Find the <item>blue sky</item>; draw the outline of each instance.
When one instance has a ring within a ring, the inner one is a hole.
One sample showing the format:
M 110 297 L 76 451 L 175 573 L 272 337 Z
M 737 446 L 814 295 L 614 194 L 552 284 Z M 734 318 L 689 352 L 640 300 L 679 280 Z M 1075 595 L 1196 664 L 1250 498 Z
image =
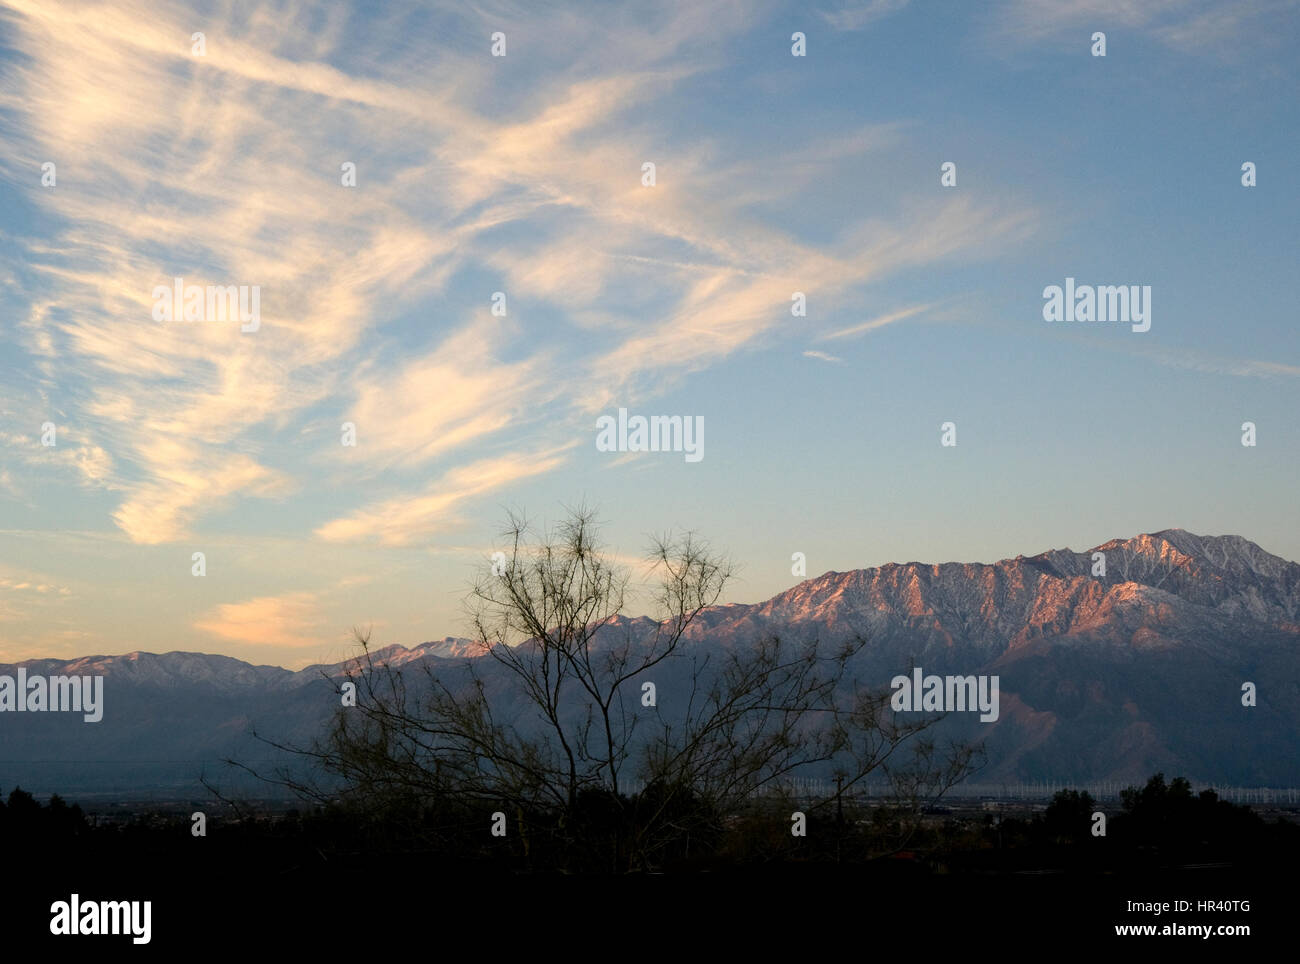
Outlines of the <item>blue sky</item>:
M 597 4 L 82 4 L 4 0 L 0 15 L 0 659 L 185 648 L 295 667 L 344 655 L 351 625 L 373 625 L 377 641 L 409 644 L 467 631 L 459 603 L 512 506 L 545 523 L 579 500 L 600 507 L 609 548 L 633 565 L 652 533 L 693 528 L 741 564 L 727 599 L 756 602 L 792 585 L 790 554 L 805 552 L 809 576 L 892 561 L 984 561 L 1173 527 L 1247 536 L 1278 555 L 1300 559 L 1297 299 L 1297 5 L 1089 0 L 1081 3 Z M 1070 276 L 1082 284 L 1151 285 L 1151 327 L 1044 321 L 1042 290 Z M 596 451 L 596 418 L 618 410 L 704 418 L 706 457 Z M 191 284 L 259 286 L 261 325 L 154 321 L 152 291 L 179 275 Z M 944 421 L 957 424 L 957 446 L 939 445 Z M 807 316 L 791 315 L 792 292 L 807 294 Z M 1242 422 L 1256 423 L 1257 446 L 1241 445 Z M 1106 32 L 1106 57 L 1091 56 L 1093 32 Z M 194 551 L 206 553 L 207 576 L 190 574 Z M 356 163 L 356 187 L 341 184 L 342 163 Z M 944 161 L 956 164 L 956 186 L 939 183 Z M 806 57 L 791 56 L 793 32 L 806 35 Z M 1245 161 L 1257 165 L 1257 186 L 1241 185 Z M 339 444 L 347 421 L 356 424 L 356 447 Z M 43 423 L 57 425 L 56 445 L 41 445 Z M 494 291 L 506 294 L 506 316 L 490 311 Z

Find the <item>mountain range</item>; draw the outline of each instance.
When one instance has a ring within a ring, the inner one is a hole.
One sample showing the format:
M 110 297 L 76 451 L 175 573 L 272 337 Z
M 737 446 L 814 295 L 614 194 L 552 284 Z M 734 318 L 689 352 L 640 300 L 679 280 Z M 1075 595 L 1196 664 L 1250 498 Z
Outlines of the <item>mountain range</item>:
M 746 646 L 769 634 L 833 642 L 858 637 L 867 639 L 852 668 L 856 677 L 883 685 L 916 665 L 928 673 L 989 674 L 1000 677 L 1001 711 L 997 722 L 981 724 L 970 714 L 944 721 L 952 735 L 984 739 L 988 761 L 977 780 L 1141 781 L 1157 770 L 1212 784 L 1300 786 L 1300 567 L 1239 536 L 1202 536 L 1174 529 L 1104 543 L 1083 553 L 1063 549 L 986 564 L 895 564 L 813 577 L 762 603 L 711 606 L 688 629 L 687 641 L 701 646 Z M 105 719 L 93 726 L 68 713 L 0 713 L 0 788 L 19 784 L 36 792 L 128 794 L 196 792 L 198 776 L 224 774 L 221 758 L 264 760 L 267 750 L 250 736 L 250 728 L 277 739 L 310 741 L 339 702 L 331 682 L 348 664 L 317 665 L 296 672 L 216 655 L 134 653 L 67 660 L 40 659 L 0 666 L 0 674 L 104 675 Z M 411 647 L 388 645 L 374 656 L 393 665 L 476 658 L 483 651 L 469 639 L 449 637 Z M 615 624 L 634 634 L 653 631 L 654 621 L 638 616 Z M 1243 706 L 1243 684 L 1256 687 L 1256 706 Z

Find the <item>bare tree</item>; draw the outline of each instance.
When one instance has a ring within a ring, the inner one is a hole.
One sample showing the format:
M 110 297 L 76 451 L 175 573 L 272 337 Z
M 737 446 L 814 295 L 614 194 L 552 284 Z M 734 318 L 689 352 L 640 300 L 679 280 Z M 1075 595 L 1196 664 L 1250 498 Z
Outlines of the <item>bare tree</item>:
M 512 514 L 507 532 L 511 547 L 507 560 L 482 574 L 472 590 L 473 621 L 479 641 L 496 662 L 507 669 L 541 715 L 553 740 L 546 769 L 553 794 L 572 808 L 580 791 L 595 788 L 617 795 L 638 718 L 628 698 L 628 684 L 674 655 L 686 630 L 704 608 L 716 602 L 731 574 L 731 567 L 690 534 L 677 539 L 662 536 L 654 541 L 651 557 L 659 582 L 656 601 L 659 612 L 647 636 L 616 625 L 627 603 L 629 574 L 608 564 L 595 538 L 595 515 L 580 507 L 537 545 L 529 545 L 527 522 Z
M 834 767 L 839 779 L 836 803 L 871 772 L 882 769 L 908 794 L 965 775 L 970 756 L 938 761 L 931 743 L 919 742 L 909 768 L 892 764 L 895 751 L 935 722 L 934 718 L 902 722 L 888 710 L 888 695 L 863 689 L 846 676 L 852 658 L 865 644 L 860 638 L 829 652 L 814 641 L 797 645 L 775 637 L 725 648 L 687 634 L 702 612 L 718 600 L 733 570 L 694 535 L 657 537 L 649 554 L 654 618 L 629 619 L 622 614 L 638 591 L 627 569 L 612 564 L 598 541 L 595 514 L 579 507 L 554 529 L 535 538 L 524 518 L 510 515 L 503 552 L 479 573 L 467 600 L 481 655 L 464 660 L 421 660 L 418 677 L 371 650 L 368 633 L 356 633 L 361 652 L 338 683 L 356 686 L 356 705 L 339 710 L 326 737 L 304 753 L 336 782 L 311 788 L 317 799 L 353 798 L 372 808 L 413 800 L 455 821 L 468 805 L 510 811 L 523 856 L 615 870 L 643 869 L 717 844 L 729 820 L 766 792 L 782 793 L 783 780 L 817 766 Z M 283 780 L 301 791 L 305 780 Z

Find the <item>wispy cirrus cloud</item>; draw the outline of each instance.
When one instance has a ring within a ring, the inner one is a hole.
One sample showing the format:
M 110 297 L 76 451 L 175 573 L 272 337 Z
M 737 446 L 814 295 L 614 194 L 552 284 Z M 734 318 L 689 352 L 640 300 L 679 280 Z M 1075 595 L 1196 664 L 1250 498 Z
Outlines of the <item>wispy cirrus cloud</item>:
M 833 340 L 853 337 L 915 317 L 932 308 L 934 303 L 928 303 L 908 307 L 873 318 L 867 321 L 830 332 L 821 336 L 821 340 Z
M 801 354 L 806 357 L 832 363 L 843 363 L 843 359 L 825 352 L 814 350 L 806 350 Z
M 563 455 L 555 450 L 484 459 L 452 469 L 417 495 L 403 494 L 372 504 L 346 517 L 332 520 L 315 531 L 318 537 L 329 542 L 373 542 L 388 546 L 401 546 L 423 541 L 459 522 L 455 513 L 466 500 L 499 489 L 514 482 L 550 471 L 562 463 Z
M 821 12 L 822 19 L 837 30 L 844 31 L 858 31 L 877 21 L 900 11 L 908 6 L 911 0 L 864 0 L 864 2 L 853 2 L 841 3 L 832 9 Z
M 1249 54 L 1250 49 L 1277 45 L 1289 23 L 1294 23 L 1294 5 L 1284 0 L 1262 0 L 1256 3 L 1236 3 L 1229 0 L 1009 0 L 989 18 L 991 36 L 995 42 L 1020 46 L 1048 41 L 1080 44 L 1087 40 L 1092 31 L 1136 32 L 1181 52 L 1204 54 L 1227 60 Z
M 1130 339 L 1098 339 L 1077 331 L 1056 329 L 1040 332 L 1040 337 L 1068 341 L 1088 348 L 1140 357 L 1167 368 L 1254 379 L 1289 378 L 1300 377 L 1300 365 L 1288 362 L 1227 356 L 1179 346 L 1143 343 Z
M 510 65 L 474 50 L 403 46 L 404 13 L 374 22 L 362 52 L 344 43 L 341 13 L 307 29 L 303 11 L 261 5 L 229 19 L 129 2 L 96 6 L 12 0 L 6 15 L 23 61 L 5 67 L 13 83 L 3 102 L 15 137 L 4 173 L 26 185 L 47 158 L 59 163 L 59 186 L 31 194 L 59 226 L 53 237 L 25 241 L 30 271 L 40 281 L 19 331 L 44 383 L 73 388 L 80 402 L 68 415 L 96 454 L 83 468 L 122 496 L 111 518 L 134 542 L 152 544 L 184 539 L 205 516 L 248 499 L 285 499 L 303 490 L 320 452 L 285 457 L 315 435 L 300 430 L 330 410 L 357 423 L 363 478 L 394 467 L 408 472 L 435 458 L 481 468 L 490 446 L 534 447 L 538 417 L 547 416 L 547 443 L 560 445 L 612 399 L 650 395 L 776 332 L 792 290 L 811 290 L 826 304 L 895 270 L 996 241 L 1019 212 L 955 201 L 930 210 L 920 231 L 897 220 L 849 230 L 843 243 L 826 250 L 763 222 L 752 209 L 816 179 L 819 164 L 897 145 L 904 129 L 896 122 L 866 126 L 778 157 L 794 181 L 767 178 L 754 158 L 720 163 L 709 141 L 654 147 L 662 135 L 643 120 L 645 109 L 699 73 L 718 69 L 720 45 L 760 7 L 742 2 L 708 12 L 683 6 L 637 23 L 615 9 L 587 18 L 555 18 L 521 7 L 493 14 L 446 6 L 433 13 L 482 28 L 505 17 L 515 41 L 581 51 L 572 62 L 535 85 L 508 83 Z M 264 324 L 251 335 L 232 325 L 159 324 L 151 320 L 151 290 L 177 276 L 191 283 L 258 284 Z M 440 509 L 481 490 L 448 470 L 437 492 L 422 481 L 358 514 L 316 527 L 320 538 L 350 538 L 372 527 L 386 543 L 402 538 L 397 519 L 425 532 Z M 453 280 L 486 268 L 496 272 L 515 305 L 550 306 L 572 322 L 544 332 L 486 316 L 487 287 L 470 302 L 445 300 Z M 839 23 L 852 30 L 898 5 L 877 3 L 839 10 Z M 409 315 L 442 304 L 425 337 L 412 337 Z M 662 175 L 652 191 L 639 182 L 646 153 L 658 156 Z M 343 161 L 359 163 L 357 188 L 340 186 Z M 205 31 L 205 55 L 190 52 L 193 31 Z
M 530 412 L 561 393 L 558 383 L 546 379 L 546 359 L 541 355 L 510 363 L 499 361 L 492 349 L 495 334 L 484 323 L 472 324 L 446 338 L 428 353 L 402 362 L 369 365 L 355 380 L 354 398 L 346 413 L 364 433 L 360 448 L 364 470 L 373 473 L 397 464 L 417 465 L 524 420 Z
M 114 475 L 113 459 L 102 447 L 86 440 L 78 430 L 68 428 L 56 414 L 40 424 L 37 430 L 28 433 L 0 431 L 0 444 L 4 449 L 7 458 L 41 471 L 55 470 L 88 487 L 109 486 Z M 10 471 L 6 468 L 0 475 L 0 488 L 17 491 L 18 487 Z M 48 446 L 42 442 L 45 424 L 50 425 L 54 444 Z

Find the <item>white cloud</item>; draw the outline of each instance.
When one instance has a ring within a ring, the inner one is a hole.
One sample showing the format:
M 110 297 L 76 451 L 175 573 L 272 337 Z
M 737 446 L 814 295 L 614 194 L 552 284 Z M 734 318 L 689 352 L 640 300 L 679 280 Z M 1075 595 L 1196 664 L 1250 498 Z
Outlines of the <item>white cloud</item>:
M 40 379 L 74 401 L 70 419 L 87 438 L 70 465 L 84 481 L 121 495 L 111 519 L 132 541 L 148 544 L 186 539 L 205 516 L 252 498 L 277 499 L 305 490 L 322 459 L 365 482 L 383 474 L 392 497 L 319 529 L 324 538 L 394 543 L 445 527 L 450 506 L 497 487 L 473 482 L 488 464 L 517 479 L 562 461 L 503 462 L 490 453 L 561 447 L 613 400 L 648 396 L 782 330 L 794 289 L 827 306 L 900 269 L 986 250 L 1032 229 L 1031 211 L 959 200 L 856 225 L 835 245 L 809 243 L 759 215 L 757 208 L 817 182 L 827 164 L 901 143 L 904 124 L 867 125 L 770 157 L 723 160 L 719 141 L 665 137 L 653 108 L 689 80 L 726 63 L 726 39 L 753 28 L 754 3 L 598 11 L 579 17 L 521 7 L 510 12 L 511 35 L 554 66 L 527 84 L 502 79 L 517 65 L 449 45 L 405 43 L 407 9 L 374 18 L 361 49 L 333 13 L 322 31 L 305 30 L 296 9 L 263 4 L 226 17 L 149 4 L 12 0 L 8 27 L 21 58 L 9 65 L 0 105 L 13 119 L 8 165 L 24 179 L 48 157 L 59 161 L 59 186 L 33 194 L 58 231 L 25 242 L 27 274 L 37 279 L 17 334 Z M 152 322 L 150 292 L 178 275 L 195 284 L 257 284 L 262 292 L 261 329 L 244 335 L 235 325 Z M 832 11 L 846 30 L 893 11 L 898 3 L 875 2 Z M 336 416 L 357 423 L 357 449 L 339 447 L 336 430 L 306 432 Z M 430 491 L 412 475 L 437 459 L 446 491 Z M 509 318 L 490 317 L 487 297 L 499 284 L 511 301 Z M 479 29 L 484 12 L 447 4 L 440 12 Z M 655 188 L 640 185 L 640 162 L 653 154 L 661 165 Z M 358 187 L 341 187 L 339 164 L 358 163 Z M 203 28 L 208 55 L 191 56 L 189 34 Z M 483 276 L 484 289 L 468 297 L 467 276 Z M 564 320 L 543 326 L 541 307 Z
M 852 337 L 896 323 L 918 315 L 933 307 L 933 303 L 912 306 L 871 319 L 865 322 L 827 333 L 821 336 L 821 340 L 832 340 Z
M 834 363 L 843 363 L 843 359 L 827 353 L 815 350 L 805 350 L 802 354 L 806 357 Z
M 841 31 L 859 31 L 874 22 L 898 12 L 908 6 L 910 0 L 866 0 L 866 2 L 841 3 L 831 10 L 821 12 L 823 19 L 834 28 Z
M 328 542 L 376 543 L 387 546 L 401 546 L 423 541 L 460 523 L 456 511 L 466 500 L 509 485 L 517 481 L 550 471 L 563 462 L 563 456 L 555 450 L 481 460 L 449 471 L 419 494 L 398 496 L 377 502 L 346 517 L 333 520 L 317 529 L 316 535 Z

